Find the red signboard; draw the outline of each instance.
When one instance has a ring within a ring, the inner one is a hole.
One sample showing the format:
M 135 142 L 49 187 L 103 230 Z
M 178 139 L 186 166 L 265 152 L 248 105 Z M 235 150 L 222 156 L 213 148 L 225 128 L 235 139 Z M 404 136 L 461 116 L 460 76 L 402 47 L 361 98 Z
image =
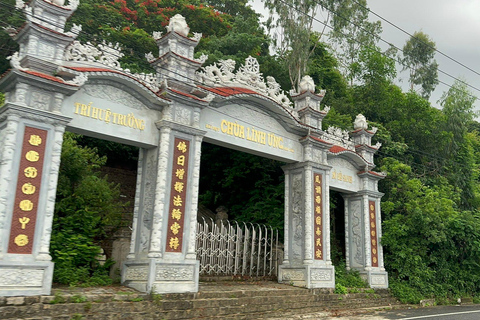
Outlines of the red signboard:
M 375 201 L 369 201 L 369 209 L 370 227 L 371 249 L 371 253 L 372 267 L 378 267 L 378 240 L 377 233 L 376 216 Z
M 21 157 L 13 211 L 8 250 L 8 253 L 19 254 L 31 254 L 33 249 L 34 238 L 40 191 L 46 143 L 47 139 L 47 131 L 31 127 L 25 127 Z
M 313 195 L 314 193 L 314 254 L 316 260 L 323 260 L 323 224 L 323 202 L 322 198 L 323 194 L 322 185 L 322 175 L 315 173 L 313 186 L 314 190 Z
M 190 142 L 187 140 L 175 138 L 174 143 L 174 153 L 172 171 L 170 203 L 169 208 L 168 226 L 167 235 L 166 252 L 182 252 L 184 221 L 186 203 L 188 162 L 189 160 Z

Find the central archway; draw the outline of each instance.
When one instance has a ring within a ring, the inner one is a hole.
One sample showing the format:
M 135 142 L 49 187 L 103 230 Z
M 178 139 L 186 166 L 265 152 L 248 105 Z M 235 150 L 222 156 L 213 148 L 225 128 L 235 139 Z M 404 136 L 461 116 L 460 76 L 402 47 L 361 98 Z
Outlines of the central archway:
M 311 288 L 335 287 L 334 269 L 330 257 L 329 189 L 334 188 L 350 194 L 345 195 L 347 263 L 349 267 L 358 269 L 372 287 L 388 287 L 388 278 L 384 268 L 380 237 L 380 193 L 376 184 L 385 174 L 374 172 L 373 156 L 380 146 L 370 144 L 376 129 L 369 129 L 365 118 L 358 115 L 351 133 L 336 128 L 322 129 L 322 120 L 330 108 L 320 106 L 325 91 L 316 92 L 311 77 L 304 77 L 297 92 L 290 92 L 291 102 L 273 78 L 262 79 L 257 60 L 250 57 L 236 72 L 230 59 L 197 71 L 206 59 L 194 59 L 194 48 L 200 40 L 199 34 L 188 38 L 189 29 L 183 16 L 172 17 L 165 35 L 154 34 L 160 53 L 158 58 L 146 57 L 157 72 L 151 75 L 134 74 L 119 67 L 117 48 L 105 46 L 97 48 L 74 41 L 75 33 L 64 31 L 64 23 L 76 8 L 71 6 L 62 8 L 45 1 L 31 2 L 35 23 L 31 19 L 18 40 L 26 49 L 11 57 L 12 70 L 0 79 L 0 89 L 6 92 L 6 102 L 0 111 L 1 131 L 0 151 L 1 155 L 0 214 L 0 295 L 49 294 L 53 267 L 49 249 L 56 184 L 64 129 L 140 147 L 131 248 L 122 270 L 122 283 L 141 291 L 162 293 L 198 291 L 198 263 L 195 252 L 195 241 L 201 150 L 203 140 L 285 162 L 285 254 L 278 281 Z M 38 193 L 31 197 L 21 193 L 26 167 L 38 164 L 38 177 L 28 176 Z M 18 222 L 28 210 L 32 223 L 23 227 Z M 38 53 L 47 47 L 53 54 L 46 58 Z M 51 18 L 56 17 L 56 25 L 52 29 Z M 18 192 L 12 191 L 11 184 L 16 185 Z

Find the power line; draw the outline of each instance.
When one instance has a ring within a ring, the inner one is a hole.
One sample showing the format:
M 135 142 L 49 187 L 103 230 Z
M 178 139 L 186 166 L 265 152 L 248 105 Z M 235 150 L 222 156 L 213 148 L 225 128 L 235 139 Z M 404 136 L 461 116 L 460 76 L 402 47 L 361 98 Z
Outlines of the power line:
M 368 11 L 388 24 L 392 26 L 406 34 L 412 38 L 413 38 L 425 45 L 434 50 L 438 53 L 456 63 L 470 71 L 480 76 L 480 73 L 476 71 L 457 60 L 453 58 L 439 50 L 435 47 L 430 45 L 430 44 L 424 42 L 402 28 L 376 13 L 369 8 L 364 6 L 356 0 L 352 0 L 364 9 L 368 10 Z
M 354 25 L 358 27 L 389 45 L 391 45 L 398 50 L 403 52 L 404 51 L 393 45 L 382 38 L 369 32 L 369 31 L 356 24 L 344 17 L 340 15 L 336 12 L 330 9 L 326 9 L 343 19 L 349 23 Z M 297 9 L 282 0 L 278 0 L 281 2 L 300 13 L 306 15 L 310 18 L 322 24 L 326 27 L 333 29 L 333 27 L 313 17 L 307 13 L 303 13 Z M 445 75 L 462 83 L 475 90 L 480 92 L 480 89 L 469 84 L 447 73 L 440 69 L 437 70 Z M 403 65 L 403 63 L 397 59 L 390 57 L 383 52 L 379 51 L 375 48 L 369 48 L 383 55 L 388 58 L 393 60 L 402 65 L 408 69 L 411 67 Z M 0 1 L 0 4 L 13 9 L 18 12 L 23 13 L 23 11 L 13 6 L 2 1 Z M 62 29 L 63 25 L 53 23 L 44 19 L 39 19 Z M 440 80 L 437 81 L 442 84 L 448 87 L 448 88 L 452 88 L 452 86 Z M 80 32 L 92 40 L 91 35 L 81 30 Z M 478 99 L 477 97 L 467 92 L 466 93 L 476 99 Z M 357 41 L 355 38 L 354 40 L 361 45 L 365 43 Z M 6 25 L 6 23 L 2 21 L 2 23 Z M 345 37 L 346 35 L 342 33 Z M 27 15 L 30 13 L 26 13 Z
M 457 162 L 453 160 L 440 157 L 418 150 L 408 148 L 405 152 L 422 156 L 426 157 L 435 161 L 440 161 L 443 165 L 446 163 L 458 166 L 465 167 L 465 165 Z M 194 82 L 202 85 L 208 87 L 210 87 L 194 79 L 189 78 L 176 72 L 175 70 L 171 70 L 165 67 L 159 67 L 162 69 L 176 74 L 186 78 Z M 245 106 L 250 106 L 251 102 L 241 98 L 237 97 L 238 104 Z M 415 167 L 422 167 L 427 170 L 430 170 L 430 168 L 424 164 L 414 162 L 409 165 Z M 405 161 L 395 156 L 385 152 L 383 150 L 379 150 L 379 154 L 381 154 L 385 156 L 389 156 L 401 161 Z M 254 124 L 239 118 L 228 115 L 233 119 L 247 124 L 254 125 Z M 209 109 L 221 114 L 225 114 L 218 110 L 213 108 Z M 292 119 L 283 114 L 276 114 L 279 116 L 285 118 Z M 91 34 L 84 34 L 91 38 Z M 7 25 L 2 20 L 0 23 Z M 82 62 L 75 62 L 80 64 Z M 285 136 L 281 137 L 289 138 Z
M 347 22 L 357 27 L 390 46 L 391 46 L 399 51 L 403 52 L 403 50 L 380 37 L 380 36 L 374 34 L 348 19 L 339 14 L 335 11 L 331 9 L 325 8 L 327 10 L 341 18 Z M 361 45 L 364 45 L 374 51 L 383 55 L 387 58 L 393 60 L 401 65 L 407 69 L 411 69 L 411 67 L 407 66 L 401 61 L 393 58 L 389 56 L 385 53 L 380 51 L 376 48 L 373 48 L 365 44 L 365 42 L 361 42 L 355 39 L 353 39 L 344 33 L 339 32 L 346 37 L 348 37 Z M 294 6 L 287 3 L 283 0 L 277 0 L 287 6 L 301 14 L 308 16 L 311 19 L 319 23 L 332 30 L 333 30 L 333 27 L 318 19 L 310 15 L 309 13 L 303 12 L 294 7 Z M 480 92 L 480 89 L 469 84 L 461 80 L 438 68 L 437 70 L 441 73 L 475 90 Z M 454 87 L 438 79 L 438 82 L 450 88 Z M 465 92 L 476 99 L 480 99 L 475 96 L 467 92 Z

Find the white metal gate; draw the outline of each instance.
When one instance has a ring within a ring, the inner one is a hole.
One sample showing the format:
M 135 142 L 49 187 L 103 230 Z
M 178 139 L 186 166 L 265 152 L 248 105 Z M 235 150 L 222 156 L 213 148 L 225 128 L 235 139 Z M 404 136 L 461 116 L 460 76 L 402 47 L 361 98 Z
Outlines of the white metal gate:
M 278 231 L 269 226 L 264 225 L 223 220 L 216 223 L 211 219 L 203 219 L 203 221 L 197 223 L 196 246 L 196 250 L 197 258 L 200 262 L 200 275 L 230 275 L 253 276 L 277 276 L 278 258 L 279 253 L 278 246 Z

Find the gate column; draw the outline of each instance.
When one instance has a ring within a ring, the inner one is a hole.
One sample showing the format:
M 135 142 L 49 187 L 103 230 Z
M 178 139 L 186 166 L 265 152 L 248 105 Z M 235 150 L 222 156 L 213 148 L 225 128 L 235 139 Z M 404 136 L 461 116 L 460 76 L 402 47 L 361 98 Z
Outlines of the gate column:
M 335 274 L 330 255 L 330 227 L 329 204 L 329 175 L 331 167 L 327 163 L 327 151 L 332 144 L 322 140 L 318 130 L 299 140 L 303 147 L 303 162 L 288 165 L 283 167 L 285 175 L 285 248 L 283 264 L 279 268 L 278 282 L 311 288 L 335 288 Z M 315 94 L 313 82 L 309 77 L 301 81 L 306 85 L 299 88 L 300 94 L 292 95 L 302 122 L 320 130 L 323 117 L 327 114 L 328 109 L 320 110 L 320 105 L 324 92 L 319 95 Z
M 137 183 L 137 189 L 130 254 L 122 269 L 122 283 L 143 292 L 170 293 L 198 292 L 199 263 L 196 259 L 195 247 L 201 148 L 201 143 L 206 132 L 199 129 L 201 109 L 208 107 L 209 101 L 205 99 L 206 94 L 192 95 L 197 90 L 194 81 L 195 70 L 203 64 L 193 58 L 193 50 L 200 40 L 198 33 L 194 38 L 188 38 L 189 29 L 183 17 L 176 15 L 169 20 L 168 33 L 156 39 L 161 57 L 151 60 L 152 66 L 156 69 L 158 76 L 162 81 L 161 95 L 172 103 L 163 109 L 161 117 L 156 123 L 160 136 L 157 148 L 140 150 Z
M 10 57 L 11 70 L 0 79 L 0 90 L 6 93 L 5 103 L 0 110 L 0 296 L 6 296 L 50 294 L 53 270 L 53 264 L 49 251 L 61 150 L 65 128 L 71 119 L 61 114 L 61 106 L 65 98 L 76 92 L 86 79 L 76 78 L 68 81 L 52 76 L 63 62 L 64 50 L 75 38 L 79 30 L 72 32 L 64 32 L 65 20 L 75 11 L 76 5 L 61 7 L 46 1 L 32 1 L 27 5 L 21 1 L 17 3 L 17 9 L 23 9 L 27 17 L 27 21 L 23 27 L 10 35 L 20 46 L 20 51 Z
M 356 173 L 360 180 L 360 190 L 354 194 L 344 195 L 345 205 L 346 263 L 347 269 L 354 269 L 359 271 L 361 276 L 365 279 L 372 288 L 388 288 L 388 275 L 384 268 L 383 253 L 383 249 L 381 245 L 381 208 L 380 203 L 383 193 L 378 191 L 378 181 L 386 177 L 385 173 L 370 171 L 375 165 L 369 165 L 364 170 Z M 368 131 L 365 117 L 358 115 L 354 124 L 355 130 L 351 133 L 355 146 L 356 152 L 359 154 L 371 164 L 373 164 L 373 155 L 381 146 L 380 142 L 373 146 L 371 144 L 371 139 L 377 130 Z
M 311 162 L 284 166 L 285 176 L 285 247 L 283 264 L 279 268 L 279 282 L 310 288 L 335 288 L 335 276 L 334 267 L 331 262 L 330 253 L 330 226 L 329 207 L 328 176 L 330 167 Z
M 345 218 L 346 240 L 346 261 L 347 269 L 359 270 L 360 274 L 368 283 L 373 288 L 388 288 L 388 275 L 384 268 L 383 253 L 383 249 L 380 242 L 381 238 L 381 227 L 380 200 L 383 193 L 372 191 L 361 191 L 354 195 L 343 195 L 345 200 Z M 371 179 L 368 173 L 361 174 L 363 179 Z
M 204 132 L 172 121 L 162 120 L 157 123 L 160 133 L 159 147 L 151 150 L 141 150 L 137 183 L 137 191 L 132 238 L 130 253 L 123 267 L 122 274 L 122 282 L 126 285 L 144 292 L 166 293 L 197 292 L 198 288 L 199 265 L 195 253 L 196 219 L 197 215 L 201 144 Z

